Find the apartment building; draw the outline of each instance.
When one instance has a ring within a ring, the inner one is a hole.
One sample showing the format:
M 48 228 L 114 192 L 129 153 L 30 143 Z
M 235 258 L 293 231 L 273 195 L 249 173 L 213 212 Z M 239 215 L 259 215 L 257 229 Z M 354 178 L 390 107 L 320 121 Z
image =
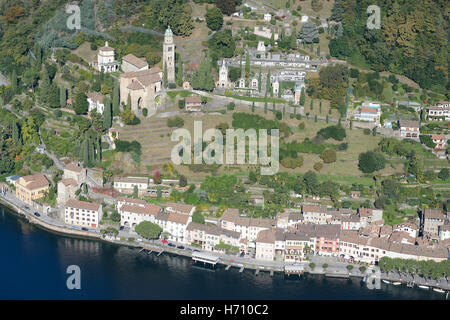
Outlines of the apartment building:
M 92 203 L 78 200 L 74 199 L 69 199 L 65 205 L 64 220 L 66 224 L 67 224 L 89 228 L 98 228 L 99 224 L 103 214 L 102 209 L 102 205 L 97 203 Z
M 149 181 L 148 178 L 142 177 L 124 177 L 120 178 L 115 178 L 114 181 L 114 189 L 121 193 L 128 194 L 132 194 L 135 186 L 137 187 L 139 196 L 140 195 L 144 193 L 145 193 L 149 185 Z
M 16 197 L 28 204 L 31 205 L 34 200 L 44 197 L 48 193 L 49 187 L 49 183 L 45 176 L 41 173 L 20 177 L 15 184 L 16 188 Z
M 138 205 L 123 204 L 120 206 L 118 211 L 121 217 L 120 225 L 125 227 L 129 227 L 133 229 L 143 221 L 148 221 L 156 224 L 156 216 L 162 212 L 162 208 L 153 204 L 147 203 L 144 205 L 136 204 Z

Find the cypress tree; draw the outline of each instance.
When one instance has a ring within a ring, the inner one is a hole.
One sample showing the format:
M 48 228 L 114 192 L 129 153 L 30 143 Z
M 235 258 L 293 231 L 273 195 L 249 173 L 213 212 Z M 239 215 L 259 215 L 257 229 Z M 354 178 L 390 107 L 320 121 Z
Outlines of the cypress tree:
M 40 89 L 41 87 L 40 95 L 40 99 L 41 103 L 46 103 L 49 94 L 50 86 L 50 81 L 47 69 L 44 65 L 42 69 L 41 76 L 41 82 Z
M 62 108 L 66 107 L 66 101 L 67 99 L 66 90 L 62 85 L 60 88 L 60 107 Z
M 262 79 L 261 66 L 260 66 L 259 70 L 258 85 L 258 91 L 261 92 L 262 83 Z
M 85 167 L 88 166 L 89 162 L 89 152 L 88 139 L 87 136 L 83 142 L 82 147 L 82 153 L 83 163 Z
M 329 121 L 329 117 L 330 116 L 326 115 L 326 122 L 328 125 Z
M 264 107 L 264 112 L 266 115 L 268 110 L 267 99 L 267 94 L 266 92 Z
M 108 129 L 111 128 L 112 124 L 112 114 L 111 103 L 109 99 L 107 98 L 105 98 L 103 102 L 105 107 L 104 113 L 103 122 L 104 129 Z
M 320 101 L 319 108 L 319 112 L 321 115 L 322 111 L 322 101 Z
M 119 91 L 118 84 L 116 80 L 114 80 L 113 98 L 112 104 L 113 112 L 113 116 L 118 116 L 120 115 L 119 98 Z
M 127 102 L 127 109 L 131 109 L 131 98 L 130 93 L 128 93 Z
M 305 94 L 305 90 L 304 87 L 302 87 L 301 92 L 300 101 L 299 101 L 301 106 L 304 106 L 306 98 Z
M 250 59 L 249 54 L 247 51 L 246 58 L 246 63 L 245 68 L 246 76 L 249 76 L 250 74 Z
M 253 100 L 252 105 L 251 111 L 254 113 L 255 111 L 255 103 Z
M 16 70 L 13 70 L 11 76 L 11 81 L 12 89 L 14 93 L 18 93 L 18 80 Z
M 313 110 L 313 104 L 314 100 L 312 99 L 310 103 L 310 110 Z

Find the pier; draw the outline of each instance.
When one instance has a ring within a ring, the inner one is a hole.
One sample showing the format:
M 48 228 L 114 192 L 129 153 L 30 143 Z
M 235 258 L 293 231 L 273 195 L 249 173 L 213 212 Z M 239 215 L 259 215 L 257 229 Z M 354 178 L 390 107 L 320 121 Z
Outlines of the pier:
M 239 271 L 241 274 L 243 272 L 244 268 L 244 266 L 242 266 Z
M 219 262 L 219 257 L 218 257 L 214 255 L 202 252 L 195 252 L 192 254 L 192 258 L 195 262 L 196 261 L 202 262 L 206 264 L 210 264 L 214 266 Z
M 231 265 L 227 265 L 225 269 L 227 272 L 231 267 Z
M 294 274 L 300 275 L 303 274 L 304 270 L 304 266 L 300 265 L 286 265 L 284 269 L 285 274 L 289 275 Z
M 258 267 L 255 272 L 255 276 L 257 276 L 259 274 L 260 270 Z

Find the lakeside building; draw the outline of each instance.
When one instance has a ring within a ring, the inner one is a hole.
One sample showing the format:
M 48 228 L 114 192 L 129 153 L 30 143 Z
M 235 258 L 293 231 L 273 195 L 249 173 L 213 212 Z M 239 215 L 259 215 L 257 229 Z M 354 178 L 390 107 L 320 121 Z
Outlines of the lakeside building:
M 275 257 L 275 229 L 266 229 L 268 230 L 263 230 L 259 232 L 255 241 L 256 243 L 256 248 L 255 259 L 260 260 L 273 261 Z
M 223 229 L 215 225 L 199 224 L 201 223 L 190 222 L 186 228 L 185 235 L 185 242 L 188 244 L 199 245 L 202 249 L 202 250 L 214 252 L 215 251 L 219 251 L 223 252 L 219 245 L 224 244 L 229 246 L 234 247 L 239 251 L 240 243 L 240 235 L 239 233 Z
M 155 218 L 155 223 L 159 225 L 163 230 L 163 232 L 168 232 L 168 240 L 177 242 L 184 243 L 185 236 L 185 232 L 188 224 L 192 221 L 192 217 L 187 215 L 178 213 L 170 212 L 171 213 L 163 212 L 159 212 Z
M 41 173 L 20 177 L 17 181 L 15 185 L 16 189 L 16 197 L 27 204 L 32 205 L 32 201 L 43 197 L 48 193 L 49 189 L 49 183 L 46 177 Z
M 139 71 L 148 70 L 149 68 L 146 58 L 139 58 L 132 54 L 127 54 L 126 56 L 122 57 L 122 63 L 121 67 L 124 72 L 134 72 Z
M 94 92 L 90 92 L 86 94 L 88 103 L 89 103 L 88 112 L 94 111 L 95 109 L 97 113 L 102 114 L 104 113 L 104 110 L 105 106 L 103 102 L 105 96 L 101 94 Z
M 134 191 L 134 187 L 136 186 L 138 190 L 138 194 L 141 195 L 146 191 L 149 185 L 149 181 L 148 178 L 142 177 L 123 177 L 119 178 L 115 178 L 114 181 L 114 189 L 121 193 L 128 194 L 132 194 Z
M 97 57 L 97 61 L 92 61 L 92 62 L 88 64 L 93 67 L 95 69 L 100 72 L 110 73 L 119 70 L 119 62 L 115 60 L 115 52 L 114 48 L 110 47 L 109 46 L 108 42 L 106 41 L 104 46 L 99 48 L 98 54 Z
M 141 203 L 130 205 L 128 201 L 124 203 L 119 207 L 118 211 L 121 217 L 120 221 L 120 225 L 125 227 L 129 227 L 133 229 L 140 223 L 144 221 L 148 221 L 156 224 L 156 216 L 162 212 L 162 208 L 158 206 L 148 203 L 144 205 L 140 204 Z
M 398 122 L 400 130 L 400 133 L 401 137 L 408 138 L 418 138 L 420 133 L 420 125 L 418 121 L 412 120 L 399 120 Z
M 436 248 L 391 242 L 386 239 L 375 237 L 364 237 L 359 235 L 357 231 L 342 231 L 340 238 L 340 256 L 352 262 L 361 262 L 370 264 L 374 264 L 383 257 L 407 259 L 411 259 L 419 261 L 426 260 L 433 260 L 437 262 L 443 261 L 447 259 L 449 254 L 447 248 L 438 247 Z
M 297 262 L 305 260 L 306 255 L 311 249 L 315 247 L 315 243 L 314 239 L 305 233 L 297 231 L 295 232 L 289 232 L 285 233 L 285 242 L 284 261 L 289 262 Z
M 438 235 L 439 231 L 439 226 L 443 226 L 445 223 L 445 217 L 441 210 L 435 209 L 425 209 L 423 213 L 424 215 L 424 231 L 433 235 Z
M 240 217 L 238 209 L 227 209 L 225 211 L 220 219 L 220 224 L 222 228 L 228 230 L 238 232 L 241 234 L 241 238 L 245 238 L 251 242 L 255 242 L 259 232 L 263 230 L 267 230 L 275 226 L 276 222 L 274 219 L 256 218 Z
M 64 222 L 71 225 L 84 227 L 91 228 L 97 228 L 101 219 L 103 215 L 102 209 L 102 205 L 97 203 L 92 203 L 73 199 L 69 199 L 65 205 Z

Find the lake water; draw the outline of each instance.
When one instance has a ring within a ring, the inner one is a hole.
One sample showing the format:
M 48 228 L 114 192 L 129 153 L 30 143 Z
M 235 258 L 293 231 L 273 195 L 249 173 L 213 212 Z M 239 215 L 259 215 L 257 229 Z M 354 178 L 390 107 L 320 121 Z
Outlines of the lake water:
M 139 253 L 138 249 L 117 246 L 102 242 L 90 240 L 76 239 L 50 233 L 34 226 L 13 214 L 0 205 L 0 299 L 409 299 L 444 299 L 444 295 L 427 290 L 382 284 L 381 290 L 370 290 L 358 279 L 347 280 L 341 279 L 327 279 L 321 276 L 287 277 L 282 274 L 275 274 L 273 278 L 265 271 L 256 276 L 249 269 L 240 274 L 234 267 L 227 271 L 220 265 L 214 270 L 195 265 L 190 259 L 171 255 L 165 253 L 158 257 L 154 254 Z M 78 265 L 81 270 L 81 290 L 67 290 L 66 281 L 69 276 L 66 272 L 68 265 Z

